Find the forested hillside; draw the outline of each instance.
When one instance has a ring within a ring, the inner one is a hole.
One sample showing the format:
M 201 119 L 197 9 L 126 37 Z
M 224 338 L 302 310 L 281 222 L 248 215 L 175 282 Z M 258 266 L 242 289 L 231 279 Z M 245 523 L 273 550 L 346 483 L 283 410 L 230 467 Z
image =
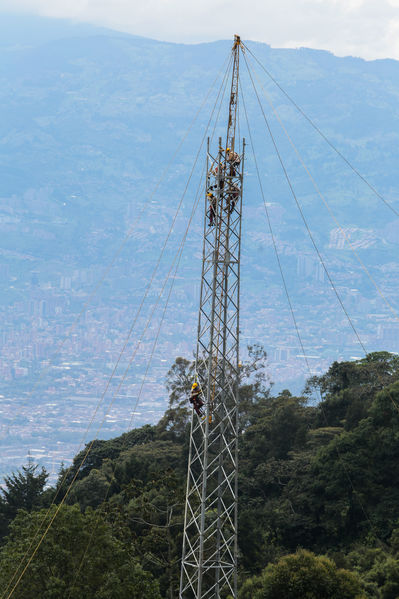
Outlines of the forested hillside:
M 399 357 L 386 352 L 374 353 L 361 360 L 333 364 L 323 376 L 310 378 L 302 396 L 293 396 L 287 389 L 276 395 L 268 379 L 264 351 L 254 346 L 243 369 L 240 391 L 240 465 L 239 534 L 241 599 L 356 599 L 366 598 L 397 599 L 399 588 Z M 15 599 L 139 598 L 143 599 L 176 598 L 178 585 L 190 413 L 186 405 L 193 365 L 179 357 L 168 373 L 169 408 L 157 425 L 147 425 L 108 441 L 97 440 L 76 456 L 70 470 L 61 470 L 56 487 L 45 488 L 46 474 L 31 463 L 6 479 L 1 501 L 2 548 L 0 554 L 0 587 L 11 589 L 22 569 L 51 520 L 55 518 L 13 595 Z

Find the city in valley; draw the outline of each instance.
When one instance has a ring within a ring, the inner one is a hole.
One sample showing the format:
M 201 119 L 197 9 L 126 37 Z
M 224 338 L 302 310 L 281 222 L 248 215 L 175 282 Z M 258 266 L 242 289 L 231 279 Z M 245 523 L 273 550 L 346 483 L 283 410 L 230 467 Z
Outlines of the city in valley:
M 123 283 L 128 297 L 123 304 L 120 292 L 107 298 L 107 303 L 96 298 L 93 305 L 83 308 L 102 273 L 98 268 L 68 269 L 69 275 L 50 270 L 44 274 L 34 268 L 23 278 L 15 277 L 6 260 L 2 267 L 2 277 L 6 284 L 5 294 L 12 298 L 9 304 L 1 306 L 2 331 L 0 337 L 0 397 L 2 448 L 1 474 L 5 474 L 25 463 L 29 455 L 56 476 L 62 463 L 67 465 L 81 447 L 93 438 L 112 438 L 133 427 L 158 422 L 168 404 L 166 375 L 176 357 L 182 356 L 192 360 L 197 321 L 199 253 L 193 249 L 196 259 L 190 262 L 188 251 L 182 265 L 182 274 L 175 280 L 172 298 L 160 330 L 159 340 L 148 368 L 154 337 L 161 322 L 161 307 L 153 323 L 146 328 L 146 323 L 158 296 L 151 290 L 110 387 L 103 394 L 150 278 L 145 274 L 138 279 L 132 268 L 132 289 L 129 289 L 129 271 L 126 264 L 119 265 L 112 277 L 113 284 Z M 297 286 L 295 318 L 303 340 L 307 363 L 300 347 L 290 311 L 272 264 L 263 262 L 254 264 L 252 255 L 260 255 L 270 249 L 270 237 L 259 234 L 250 235 L 243 261 L 243 295 L 241 323 L 242 354 L 245 359 L 247 345 L 260 342 L 268 353 L 268 372 L 275 389 L 289 388 L 300 394 L 309 375 L 324 373 L 332 361 L 362 357 L 362 350 L 330 288 L 322 264 L 308 252 L 299 254 L 288 241 L 281 244 L 280 250 L 290 269 L 290 285 Z M 398 325 L 373 292 L 361 290 L 365 278 L 354 270 L 346 270 L 348 252 L 341 232 L 332 229 L 326 250 L 335 256 L 331 267 L 348 311 L 353 315 L 363 343 L 369 351 L 383 349 L 395 352 L 399 350 Z M 386 297 L 395 298 L 398 267 L 386 251 L 388 262 L 377 267 L 374 272 Z M 379 240 L 371 232 L 352 229 L 345 232 L 354 242 L 362 256 L 377 253 Z M 142 255 L 148 247 L 148 263 L 151 255 L 151 240 L 143 236 L 140 240 Z M 3 217 L 0 226 L 5 235 L 10 229 L 9 220 Z M 118 385 L 130 361 L 130 366 L 122 388 L 118 392 Z M 254 210 L 249 207 L 249 217 L 254 218 Z

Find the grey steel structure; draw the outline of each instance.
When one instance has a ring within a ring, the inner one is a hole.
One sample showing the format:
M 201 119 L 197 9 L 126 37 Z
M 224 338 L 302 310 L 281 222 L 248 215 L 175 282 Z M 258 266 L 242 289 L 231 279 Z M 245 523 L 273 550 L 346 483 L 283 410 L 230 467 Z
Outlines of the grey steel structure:
M 189 455 L 179 599 L 218 599 L 228 596 L 237 597 L 237 489 L 238 448 L 239 327 L 240 254 L 243 176 L 245 141 L 235 143 L 238 105 L 239 60 L 241 45 L 240 38 L 236 35 L 233 48 L 232 75 L 226 145 L 223 149 L 220 138 L 217 155 L 211 155 L 208 140 L 203 256 L 196 362 L 196 380 L 200 388 L 205 410 L 203 418 L 193 411 Z

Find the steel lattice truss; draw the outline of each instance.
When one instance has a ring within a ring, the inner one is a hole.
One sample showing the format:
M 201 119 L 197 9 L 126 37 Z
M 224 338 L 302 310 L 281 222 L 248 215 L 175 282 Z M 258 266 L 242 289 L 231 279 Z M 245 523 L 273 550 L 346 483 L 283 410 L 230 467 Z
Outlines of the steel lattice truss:
M 239 358 L 239 297 L 243 162 L 244 158 L 244 143 L 241 155 L 235 154 L 235 161 L 219 140 L 219 151 L 216 158 L 210 155 L 208 142 L 207 173 L 207 195 L 205 205 L 203 260 L 197 346 L 197 378 L 205 403 L 206 415 L 202 418 L 193 412 L 188 470 L 180 592 L 180 599 L 206 599 L 224 597 L 229 594 L 237 598 L 237 476 L 238 456 L 237 441 Z

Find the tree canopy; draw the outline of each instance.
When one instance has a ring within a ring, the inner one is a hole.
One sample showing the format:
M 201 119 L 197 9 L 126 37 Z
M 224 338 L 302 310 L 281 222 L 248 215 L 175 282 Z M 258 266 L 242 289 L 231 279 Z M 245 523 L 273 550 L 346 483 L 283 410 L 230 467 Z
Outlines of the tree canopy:
M 310 552 L 301 549 L 296 554 L 283 557 L 275 564 L 269 564 L 260 576 L 248 580 L 243 586 L 240 593 L 240 599 L 365 599 L 365 595 L 362 589 L 361 581 L 357 575 L 344 569 L 339 569 L 333 561 L 324 556 L 317 556 Z
M 10 527 L 10 535 L 0 555 L 0 588 L 11 591 L 26 563 L 25 555 L 33 543 L 41 538 L 42 532 L 58 510 L 57 516 L 45 537 L 27 570 L 23 583 L 18 586 L 13 595 L 17 599 L 31 599 L 36 596 L 45 599 L 82 599 L 161 599 L 157 583 L 149 573 L 145 572 L 135 557 L 134 546 L 123 543 L 113 535 L 111 525 L 104 520 L 101 513 L 90 510 L 82 513 L 78 506 L 64 506 L 60 508 L 53 506 L 50 512 L 43 510 L 29 513 L 21 510 L 16 517 Z

